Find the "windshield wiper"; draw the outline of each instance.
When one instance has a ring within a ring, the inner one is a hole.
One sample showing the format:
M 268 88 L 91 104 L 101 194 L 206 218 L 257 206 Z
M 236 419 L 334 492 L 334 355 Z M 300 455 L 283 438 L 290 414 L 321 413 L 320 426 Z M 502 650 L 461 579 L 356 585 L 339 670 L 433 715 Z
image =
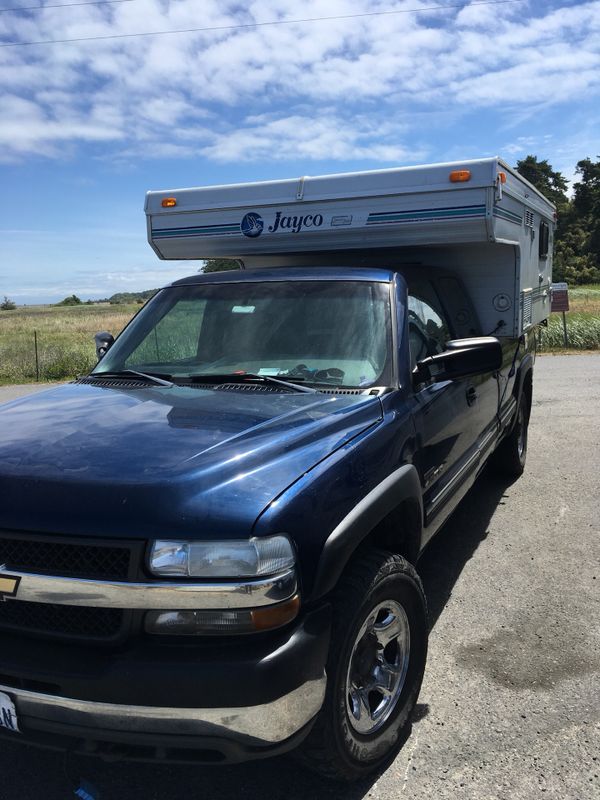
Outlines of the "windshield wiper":
M 173 381 L 165 379 L 166 376 L 162 377 L 154 374 L 146 373 L 131 369 L 123 369 L 125 370 L 95 373 L 91 373 L 89 377 L 102 379 L 105 378 L 117 378 L 129 375 L 135 375 L 155 384 L 168 387 L 172 387 L 175 385 Z
M 276 385 L 280 385 L 299 393 L 316 393 L 318 390 L 308 386 L 304 386 L 284 380 L 268 375 L 262 375 L 250 373 L 241 373 L 211 374 L 203 374 L 191 375 L 189 379 L 193 382 L 213 382 L 217 383 L 234 382 L 243 382 L 246 380 L 255 380 Z M 303 380 L 303 378 L 298 379 Z

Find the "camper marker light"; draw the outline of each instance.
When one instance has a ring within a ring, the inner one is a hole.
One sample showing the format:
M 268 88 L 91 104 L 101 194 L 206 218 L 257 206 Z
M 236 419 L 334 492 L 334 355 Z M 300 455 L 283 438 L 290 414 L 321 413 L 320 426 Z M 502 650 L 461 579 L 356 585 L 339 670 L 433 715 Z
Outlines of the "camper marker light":
M 501 170 L 498 174 L 498 178 L 500 183 L 505 184 L 507 179 L 506 173 L 502 171 Z
M 471 171 L 467 169 L 461 170 L 455 170 L 451 172 L 449 178 L 451 182 L 465 182 L 470 180 L 471 176 Z
M 177 201 L 176 198 L 172 197 L 167 197 L 162 200 L 161 204 L 163 208 L 168 208 L 173 207 L 177 205 Z
M 156 575 L 176 577 L 231 578 L 257 578 L 276 574 L 292 568 L 295 563 L 295 554 L 291 543 L 287 537 L 282 535 L 266 537 L 257 537 L 247 540 L 202 541 L 194 540 L 157 540 L 152 543 L 149 560 L 149 566 L 152 573 Z

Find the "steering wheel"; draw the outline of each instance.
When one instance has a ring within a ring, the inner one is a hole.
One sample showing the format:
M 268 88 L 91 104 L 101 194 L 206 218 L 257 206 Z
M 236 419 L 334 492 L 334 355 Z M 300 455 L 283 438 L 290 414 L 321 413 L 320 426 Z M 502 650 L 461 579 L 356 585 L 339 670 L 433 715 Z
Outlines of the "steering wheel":
M 308 368 L 305 364 L 301 363 L 296 366 L 287 373 L 289 377 L 303 377 L 308 380 L 336 383 L 341 384 L 345 376 L 345 372 L 338 368 L 334 367 L 318 370 Z

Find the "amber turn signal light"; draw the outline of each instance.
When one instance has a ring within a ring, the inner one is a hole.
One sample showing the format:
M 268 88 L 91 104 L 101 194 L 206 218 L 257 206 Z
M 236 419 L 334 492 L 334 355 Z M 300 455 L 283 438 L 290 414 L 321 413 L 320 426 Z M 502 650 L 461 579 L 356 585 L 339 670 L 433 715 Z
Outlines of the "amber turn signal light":
M 299 595 L 295 595 L 292 599 L 283 603 L 273 606 L 268 606 L 252 610 L 251 615 L 253 627 L 257 631 L 262 631 L 280 627 L 293 620 L 298 614 L 300 607 L 300 599 Z
M 451 182 L 465 182 L 470 180 L 471 176 L 471 171 L 466 169 L 462 170 L 455 170 L 451 172 L 449 177 Z
M 172 197 L 167 197 L 169 198 L 164 198 L 161 203 L 162 207 L 165 208 L 173 207 L 177 205 L 177 201 L 176 198 Z

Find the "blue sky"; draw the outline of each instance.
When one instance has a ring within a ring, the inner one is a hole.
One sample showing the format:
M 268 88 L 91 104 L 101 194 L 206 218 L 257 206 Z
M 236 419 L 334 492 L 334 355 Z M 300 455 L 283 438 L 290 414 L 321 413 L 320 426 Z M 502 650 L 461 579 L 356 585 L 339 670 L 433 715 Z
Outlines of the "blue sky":
M 73 292 L 85 299 L 158 286 L 196 270 L 199 264 L 159 261 L 147 244 L 143 203 L 146 190 L 288 177 L 500 155 L 512 163 L 531 152 L 547 159 L 571 180 L 579 158 L 600 156 L 600 1 L 522 0 L 490 3 L 453 0 L 263 0 L 243 4 L 226 0 L 128 0 L 114 3 L 0 13 L 0 44 L 72 39 L 203 27 L 221 30 L 0 48 L 0 291 L 20 303 L 53 302 Z M 231 29 L 235 25 L 393 11 L 408 12 L 309 22 Z M 0 9 L 34 5 L 37 0 L 3 0 Z M 84 0 L 48 0 L 47 5 L 66 4 Z

